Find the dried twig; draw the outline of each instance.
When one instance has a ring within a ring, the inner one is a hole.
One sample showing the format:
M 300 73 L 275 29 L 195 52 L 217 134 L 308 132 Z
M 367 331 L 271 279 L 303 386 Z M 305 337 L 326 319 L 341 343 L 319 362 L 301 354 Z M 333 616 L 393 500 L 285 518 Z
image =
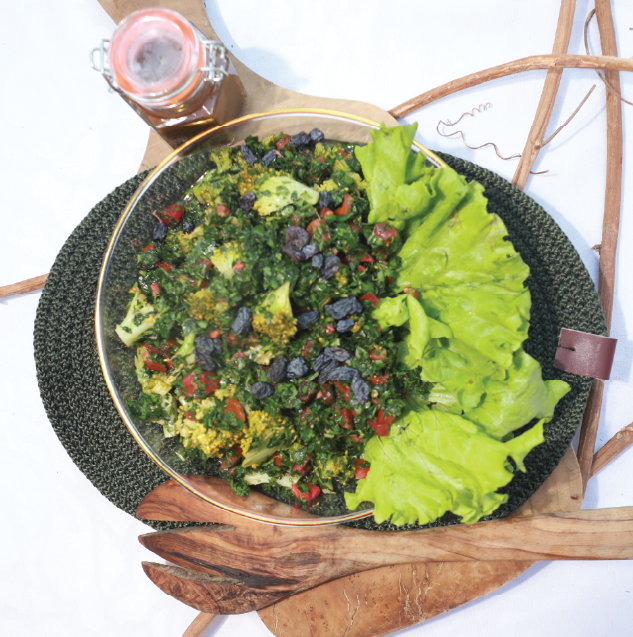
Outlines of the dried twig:
M 606 78 L 604 74 L 600 70 L 596 69 L 596 72 L 605 85 L 607 90 L 617 95 L 619 99 L 629 105 L 633 106 L 633 102 L 631 102 L 626 99 L 621 95 L 620 91 L 613 87 Z M 596 9 L 593 9 L 588 15 L 584 27 L 584 42 L 587 55 L 590 55 L 588 39 L 588 30 L 589 24 L 592 19 L 596 13 Z
M 492 142 L 488 142 L 476 147 L 469 145 L 462 130 L 458 130 L 449 134 L 442 133 L 439 128 L 441 124 L 447 127 L 455 126 L 467 115 L 474 117 L 475 110 L 479 112 L 493 106 L 489 103 L 484 104 L 486 105 L 481 105 L 472 109 L 471 111 L 465 113 L 453 124 L 440 120 L 436 127 L 437 133 L 443 137 L 452 137 L 459 134 L 464 144 L 470 149 L 475 150 L 483 148 L 487 146 L 492 146 L 494 149 L 498 157 L 503 160 L 508 160 L 520 157 L 520 155 L 513 155 L 509 157 L 504 157 L 500 152 L 496 144 Z
M 459 78 L 417 96 L 397 106 L 389 111 L 390 115 L 397 119 L 433 102 L 460 91 L 489 81 L 510 75 L 533 70 L 545 70 L 571 68 L 594 69 L 607 69 L 615 71 L 633 72 L 633 60 L 609 56 L 559 55 L 549 54 L 526 57 Z
M 592 462 L 590 477 L 592 477 L 613 460 L 626 449 L 633 444 L 633 422 L 622 429 L 611 438 L 599 451 L 594 454 Z
M 598 291 L 609 330 L 611 325 L 614 293 L 616 254 L 621 203 L 622 169 L 623 148 L 622 107 L 620 96 L 620 80 L 618 71 L 608 70 L 604 77 L 615 90 L 607 92 L 607 161 L 605 203 L 602 238 L 599 265 Z M 594 380 L 580 430 L 578 457 L 583 483 L 583 494 L 590 476 L 600 416 L 604 383 L 599 380 Z M 600 34 L 602 50 L 611 55 L 617 55 L 617 44 L 611 8 L 610 0 L 596 0 L 596 12 Z
M 45 274 L 20 282 L 0 287 L 0 298 L 32 292 L 43 288 L 46 280 L 49 275 Z
M 562 69 L 552 69 L 548 72 L 534 120 L 518 165 L 513 178 L 512 183 L 521 190 L 525 187 L 529 174 L 533 174 L 532 169 L 535 163 L 552 114 L 562 75 Z M 553 54 L 567 54 L 572 31 L 576 0 L 561 0 L 561 4 L 553 48 Z
M 563 128 L 567 126 L 580 110 L 597 86 L 594 84 L 587 94 L 584 98 L 579 105 L 571 115 L 560 127 L 558 127 L 554 133 L 544 141 L 537 146 L 541 148 L 548 144 Z

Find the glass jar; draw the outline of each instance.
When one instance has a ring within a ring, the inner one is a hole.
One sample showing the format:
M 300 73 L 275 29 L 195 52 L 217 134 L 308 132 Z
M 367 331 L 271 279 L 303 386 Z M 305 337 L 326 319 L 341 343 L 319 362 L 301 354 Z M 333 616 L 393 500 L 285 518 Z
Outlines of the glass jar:
M 149 8 L 132 13 L 120 23 L 110 40 L 102 40 L 101 46 L 91 51 L 91 63 L 94 69 L 101 72 L 111 89 L 119 93 L 128 104 L 174 148 L 206 129 L 225 123 L 240 115 L 245 95 L 242 84 L 222 44 L 207 39 L 193 24 L 175 11 L 161 8 Z M 97 52 L 100 58 L 95 61 Z

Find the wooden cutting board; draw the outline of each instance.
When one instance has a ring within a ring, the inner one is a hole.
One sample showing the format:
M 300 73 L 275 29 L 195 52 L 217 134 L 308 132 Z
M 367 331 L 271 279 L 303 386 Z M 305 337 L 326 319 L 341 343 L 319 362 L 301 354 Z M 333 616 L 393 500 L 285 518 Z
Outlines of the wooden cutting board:
M 259 615 L 272 633 L 278 637 L 329 637 L 340 634 L 349 637 L 380 637 L 424 621 L 495 590 L 517 577 L 534 562 L 498 562 L 417 564 L 385 567 L 345 577 L 291 597 L 260 611 Z M 244 85 L 247 97 L 243 108 L 243 114 L 293 107 L 321 108 L 345 112 L 392 125 L 398 123 L 389 113 L 373 105 L 359 101 L 317 97 L 298 93 L 277 85 L 256 74 L 231 54 L 232 61 Z M 582 502 L 582 488 L 578 463 L 571 447 L 559 466 L 537 492 L 515 515 L 579 509 Z M 117 24 L 133 11 L 152 6 L 165 6 L 183 14 L 211 39 L 218 40 L 200 0 L 98 0 Z M 157 165 L 173 149 L 151 128 L 148 144 L 139 172 Z

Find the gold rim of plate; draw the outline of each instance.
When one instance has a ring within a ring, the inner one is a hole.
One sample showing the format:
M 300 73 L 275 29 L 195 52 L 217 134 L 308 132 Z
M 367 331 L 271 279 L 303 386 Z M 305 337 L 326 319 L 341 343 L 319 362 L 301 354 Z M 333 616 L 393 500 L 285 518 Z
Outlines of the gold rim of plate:
M 105 354 L 105 346 L 102 327 L 102 316 L 101 303 L 109 262 L 116 244 L 119 233 L 131 210 L 143 190 L 153 179 L 174 157 L 206 136 L 225 128 L 229 128 L 258 118 L 281 115 L 306 114 L 320 115 L 342 118 L 376 128 L 381 124 L 359 116 L 341 112 L 324 109 L 304 108 L 290 108 L 252 114 L 240 117 L 202 132 L 172 152 L 155 167 L 139 186 L 125 207 L 112 233 L 102 264 L 99 276 L 96 300 L 95 321 L 96 340 L 99 360 L 105 381 L 116 408 L 128 430 L 145 453 L 172 479 L 193 494 L 212 505 L 240 516 L 266 523 L 289 526 L 322 526 L 363 519 L 373 514 L 373 508 L 332 517 L 286 518 L 270 515 L 262 515 L 250 510 L 233 507 L 228 503 L 216 500 L 203 493 L 187 481 L 187 477 L 178 473 L 163 461 L 141 436 L 129 416 L 119 396 L 110 373 Z M 413 145 L 441 167 L 448 166 L 439 156 L 414 140 Z

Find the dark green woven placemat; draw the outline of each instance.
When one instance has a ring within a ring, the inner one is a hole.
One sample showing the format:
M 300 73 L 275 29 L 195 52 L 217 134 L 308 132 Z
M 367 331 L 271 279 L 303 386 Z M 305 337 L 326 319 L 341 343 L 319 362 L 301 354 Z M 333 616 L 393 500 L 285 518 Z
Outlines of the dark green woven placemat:
M 35 324 L 34 341 L 38 381 L 43 402 L 53 428 L 74 462 L 102 494 L 118 507 L 133 515 L 142 498 L 168 478 L 138 446 L 118 415 L 103 378 L 96 350 L 94 318 L 97 283 L 103 256 L 114 226 L 126 204 L 144 177 L 145 173 L 136 176 L 118 188 L 95 207 L 74 231 L 57 257 L 40 300 Z M 560 327 L 607 335 L 603 312 L 592 281 L 578 254 L 560 228 L 538 204 L 498 175 L 463 160 L 440 154 L 445 161 L 469 180 L 475 179 L 484 185 L 489 209 L 504 220 L 514 245 L 531 269 L 528 285 L 532 296 L 532 320 L 525 349 L 542 364 L 544 379 L 561 379 L 569 382 L 573 390 L 559 402 L 555 417 L 547 427 L 544 443 L 531 452 L 526 460 L 527 474 L 518 473 L 505 490 L 510 498 L 492 517 L 502 517 L 523 503 L 544 481 L 562 458 L 582 417 L 591 381 L 552 368 Z M 172 528 L 183 524 L 150 522 L 155 529 Z M 372 518 L 353 524 L 365 528 L 377 528 Z

